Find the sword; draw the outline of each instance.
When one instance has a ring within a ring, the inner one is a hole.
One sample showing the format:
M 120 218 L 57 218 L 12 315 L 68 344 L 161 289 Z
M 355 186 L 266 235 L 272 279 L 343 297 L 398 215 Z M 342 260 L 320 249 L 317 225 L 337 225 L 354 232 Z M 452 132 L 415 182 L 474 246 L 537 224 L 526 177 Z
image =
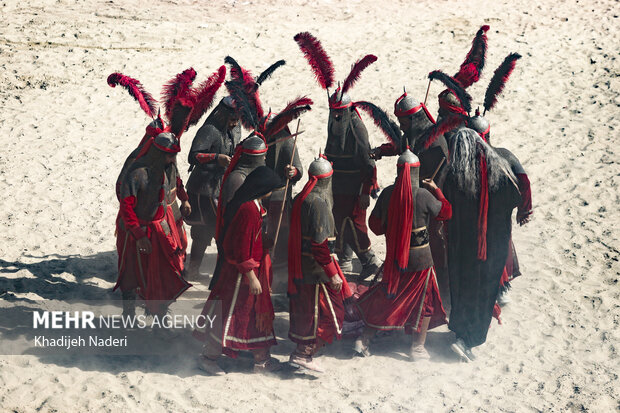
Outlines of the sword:
M 267 143 L 267 147 L 273 146 L 274 145 L 283 141 L 285 141 L 291 138 L 296 137 L 301 134 L 305 132 L 306 131 L 300 131 L 293 134 L 291 134 L 287 136 L 281 138 L 275 141 L 268 144 Z

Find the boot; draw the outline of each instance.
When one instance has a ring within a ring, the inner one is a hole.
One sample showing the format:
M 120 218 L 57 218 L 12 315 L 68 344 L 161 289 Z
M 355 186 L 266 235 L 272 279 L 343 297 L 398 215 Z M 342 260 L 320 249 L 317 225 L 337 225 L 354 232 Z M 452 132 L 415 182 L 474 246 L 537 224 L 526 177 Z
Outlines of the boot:
M 341 269 L 343 273 L 351 273 L 353 269 L 352 259 L 353 255 L 353 251 L 348 244 L 343 244 L 343 250 L 337 253 L 338 258 L 338 262 Z
M 363 253 L 358 254 L 358 258 L 359 258 L 362 265 L 362 269 L 360 273 L 360 279 L 364 280 L 369 277 L 373 275 L 377 272 L 381 265 L 381 261 L 376 257 L 372 249 L 370 249 Z
M 135 291 L 131 290 L 122 292 L 123 308 L 122 316 L 127 317 L 131 317 L 135 316 L 135 311 L 136 303 L 135 305 L 136 295 Z
M 198 279 L 200 275 L 199 271 L 202 259 L 202 257 L 196 258 L 194 254 L 191 254 L 190 257 L 189 262 L 185 271 L 185 279 L 189 281 Z
M 193 241 L 190 255 L 188 264 L 186 268 L 185 278 L 189 281 L 198 279 L 200 275 L 200 268 L 206 249 L 207 245 L 201 240 L 197 239 Z

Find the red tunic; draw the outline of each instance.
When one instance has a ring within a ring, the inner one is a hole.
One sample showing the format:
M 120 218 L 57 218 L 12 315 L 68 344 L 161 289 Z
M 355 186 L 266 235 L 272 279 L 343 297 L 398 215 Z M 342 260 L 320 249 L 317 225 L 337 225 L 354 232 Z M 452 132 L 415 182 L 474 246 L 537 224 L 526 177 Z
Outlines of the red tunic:
M 404 329 L 406 333 L 410 335 L 413 331 L 420 332 L 422 318 L 431 317 L 429 329 L 433 328 L 446 323 L 446 314 L 441 301 L 434 266 L 422 270 L 400 273 L 394 298 L 388 297 L 388 283 L 383 281 L 375 285 L 360 296 L 356 303 L 365 325 L 376 329 L 385 330 Z M 441 207 L 438 212 L 433 213 L 435 220 L 442 221 L 451 218 L 451 206 L 440 191 L 436 190 L 435 195 L 441 203 Z M 369 223 L 372 230 L 378 235 L 385 234 L 387 223 L 382 221 L 373 211 Z
M 344 288 L 339 292 L 334 291 L 328 283 L 318 282 L 314 284 L 297 284 L 297 294 L 290 297 L 290 323 L 289 338 L 294 342 L 300 344 L 315 344 L 318 338 L 328 343 L 332 342 L 334 338 L 340 339 L 344 318 Z M 329 277 L 340 272 L 330 252 L 327 238 L 322 244 L 311 242 L 312 248 L 311 252 L 313 257 Z
M 161 206 L 151 221 L 145 221 L 138 219 L 133 209 L 136 204 L 136 199 L 133 195 L 123 199 L 116 224 L 117 230 L 117 250 L 119 257 L 118 266 L 119 276 L 114 290 L 120 287 L 122 291 L 135 290 L 146 301 L 147 309 L 153 312 L 157 312 L 162 304 L 167 304 L 176 299 L 191 285 L 182 278 L 183 264 L 182 242 L 174 217 L 172 209 L 169 205 Z M 136 241 L 144 236 L 148 237 L 153 251 L 149 254 L 143 254 L 138 251 Z
M 414 331 L 419 332 L 422 319 L 426 317 L 431 317 L 429 329 L 446 324 L 446 315 L 442 305 L 436 279 L 435 268 L 431 267 L 420 271 L 404 273 L 400 276 L 396 296 L 388 299 L 386 282 L 377 284 L 364 293 L 358 300 L 356 304 L 361 312 L 363 322 L 370 327 L 381 330 L 405 329 L 406 334 L 410 334 Z
M 271 324 L 262 332 L 258 327 L 257 318 L 274 320 L 274 313 L 269 289 L 269 276 L 267 268 L 268 255 L 264 253 L 262 242 L 262 221 L 265 211 L 257 200 L 242 204 L 227 229 L 223 243 L 223 259 L 219 278 L 212 290 L 202 312 L 203 315 L 212 314 L 214 308 L 221 302 L 221 330 L 194 331 L 194 336 L 203 342 L 210 338 L 222 346 L 223 353 L 235 358 L 237 350 L 248 350 L 269 347 L 277 343 Z M 251 270 L 255 272 L 261 284 L 262 293 L 258 295 L 251 295 L 248 278 L 244 274 Z

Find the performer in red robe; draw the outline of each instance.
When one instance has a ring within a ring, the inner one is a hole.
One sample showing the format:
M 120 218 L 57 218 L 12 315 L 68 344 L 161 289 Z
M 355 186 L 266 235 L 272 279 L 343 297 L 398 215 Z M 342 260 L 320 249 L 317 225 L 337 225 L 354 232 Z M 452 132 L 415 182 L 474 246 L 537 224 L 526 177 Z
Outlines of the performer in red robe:
M 136 291 L 146 302 L 147 313 L 161 314 L 166 312 L 168 304 L 175 299 L 191 286 L 182 277 L 184 253 L 182 242 L 171 205 L 176 191 L 182 202 L 181 211 L 187 215 L 190 211 L 188 198 L 177 170 L 175 160 L 180 148 L 177 139 L 174 134 L 167 132 L 150 138 L 144 145 L 142 150 L 128 170 L 122 182 L 120 192 L 121 204 L 116 224 L 117 230 L 117 249 L 119 257 L 118 266 L 119 276 L 114 290 L 120 287 L 123 297 L 123 315 L 135 315 L 135 305 Z
M 211 374 L 223 374 L 223 371 L 216 361 L 222 353 L 235 359 L 239 350 L 250 350 L 254 356 L 254 371 L 273 371 L 279 367 L 279 362 L 270 356 L 269 348 L 277 343 L 273 329 L 274 312 L 270 294 L 270 263 L 262 242 L 262 230 L 263 218 L 266 213 L 260 201 L 269 196 L 273 190 L 282 186 L 280 178 L 268 167 L 260 166 L 250 173 L 228 204 L 223 219 L 223 224 L 218 241 L 218 262 L 212 283 L 212 290 L 202 312 L 204 316 L 212 316 L 220 303 L 222 312 L 215 315 L 222 317 L 221 330 L 211 330 L 207 328 L 195 331 L 193 336 L 206 343 L 200 359 L 200 367 Z
M 289 243 L 289 274 L 288 293 L 290 300 L 290 323 L 289 338 L 298 345 L 291 355 L 289 361 L 291 365 L 319 372 L 324 370 L 312 359 L 318 349 L 327 343 L 340 338 L 344 317 L 344 299 L 351 297 L 351 292 L 339 266 L 332 255 L 335 238 L 335 226 L 332 210 L 331 178 L 333 171 L 330 162 L 321 157 L 311 163 L 308 171 L 310 179 L 301 192 L 295 199 L 292 210 Z
M 398 176 L 395 184 L 388 187 L 381 193 L 369 220 L 371 230 L 378 235 L 386 234 L 387 249 L 382 281 L 363 294 L 356 303 L 366 327 L 365 331 L 355 344 L 355 351 L 362 356 L 370 355 L 368 348 L 370 340 L 378 330 L 388 331 L 402 329 L 408 334 L 417 333 L 409 354 L 413 360 L 428 359 L 429 355 L 424 346 L 427 330 L 446 323 L 446 316 L 439 293 L 429 242 L 428 226 L 431 219 L 443 221 L 451 218 L 451 206 L 444 197 L 440 189 L 430 180 L 423 181 L 433 193 L 423 188 L 419 188 L 419 170 L 420 164 L 417 156 L 407 149 L 398 159 Z

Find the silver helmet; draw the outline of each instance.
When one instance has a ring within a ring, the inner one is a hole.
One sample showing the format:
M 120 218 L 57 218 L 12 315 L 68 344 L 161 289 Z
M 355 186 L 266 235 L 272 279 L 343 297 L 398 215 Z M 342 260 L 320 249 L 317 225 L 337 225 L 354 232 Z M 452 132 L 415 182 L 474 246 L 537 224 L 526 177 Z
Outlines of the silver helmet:
M 247 150 L 254 151 L 266 151 L 267 147 L 263 139 L 260 137 L 256 135 L 251 135 L 251 136 L 245 139 L 242 143 L 242 147 Z
M 394 108 L 394 114 L 398 117 L 412 115 L 423 109 L 421 103 L 417 101 L 410 96 L 405 93 L 405 94 L 400 97 L 395 103 Z M 417 107 L 417 110 L 411 113 L 406 113 Z
M 330 108 L 336 109 L 337 108 L 350 105 L 352 101 L 348 93 L 343 93 L 339 87 L 331 96 L 329 99 Z
M 476 115 L 470 118 L 467 122 L 467 126 L 472 129 L 479 133 L 483 139 L 487 140 L 486 137 L 490 130 L 490 124 L 488 120 L 482 116 L 480 114 L 479 110 L 476 110 Z
M 415 198 L 415 192 L 419 186 L 419 181 L 420 165 L 419 158 L 412 152 L 408 148 L 398 157 L 397 165 L 400 166 L 406 164 L 410 165 L 409 173 L 410 171 L 411 183 L 412 188 L 414 191 L 414 200 Z M 401 174 L 400 167 L 398 174 Z
M 412 152 L 408 149 L 406 149 L 399 157 L 397 163 L 397 165 L 402 165 L 406 163 L 411 164 L 418 164 L 419 166 L 419 158 Z
M 312 176 L 318 176 L 326 174 L 332 171 L 332 166 L 330 162 L 326 159 L 322 157 L 319 157 L 312 162 L 309 166 L 308 173 Z

